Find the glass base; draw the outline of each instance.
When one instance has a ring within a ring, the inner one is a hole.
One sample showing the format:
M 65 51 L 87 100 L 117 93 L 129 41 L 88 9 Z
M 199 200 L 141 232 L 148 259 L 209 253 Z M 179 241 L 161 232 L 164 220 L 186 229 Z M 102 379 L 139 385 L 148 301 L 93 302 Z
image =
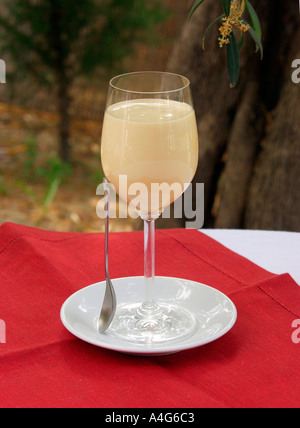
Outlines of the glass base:
M 196 327 L 196 320 L 193 314 L 186 310 L 175 305 L 165 304 L 157 304 L 151 305 L 141 304 L 130 304 L 119 307 L 117 311 L 114 319 L 109 329 L 110 333 L 124 340 L 131 341 L 135 343 L 152 344 L 181 340 L 193 333 Z

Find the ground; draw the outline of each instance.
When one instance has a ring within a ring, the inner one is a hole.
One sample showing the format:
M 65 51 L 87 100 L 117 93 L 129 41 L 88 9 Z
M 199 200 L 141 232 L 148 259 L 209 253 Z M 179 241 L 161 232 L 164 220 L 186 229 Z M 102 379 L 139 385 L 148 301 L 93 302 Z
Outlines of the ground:
M 96 207 L 102 197 L 96 195 L 97 186 L 102 180 L 102 174 L 100 156 L 101 117 L 98 122 L 82 120 L 73 120 L 71 140 L 73 151 L 73 162 L 71 170 L 67 169 L 57 158 L 57 130 L 58 118 L 55 114 L 0 104 L 0 224 L 8 221 L 36 227 L 47 230 L 70 232 L 104 232 L 104 220 L 99 219 L 96 214 Z M 136 227 L 138 220 L 127 219 L 111 220 L 111 230 L 116 231 L 129 231 Z M 63 181 L 58 187 L 60 176 Z

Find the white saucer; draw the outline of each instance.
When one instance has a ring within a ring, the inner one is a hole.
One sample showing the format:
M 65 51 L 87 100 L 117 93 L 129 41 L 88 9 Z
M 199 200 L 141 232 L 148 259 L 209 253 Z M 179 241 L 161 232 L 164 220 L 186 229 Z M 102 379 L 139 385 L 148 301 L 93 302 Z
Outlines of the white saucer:
M 178 341 L 150 345 L 134 343 L 121 339 L 107 332 L 100 334 L 97 329 L 97 323 L 105 289 L 105 282 L 92 285 L 79 291 L 71 296 L 63 305 L 61 311 L 61 320 L 67 330 L 80 339 L 96 346 L 128 354 L 143 355 L 166 355 L 201 346 L 216 340 L 228 332 L 235 324 L 237 317 L 236 307 L 230 299 L 222 293 L 213 288 L 197 282 L 181 279 L 165 277 L 156 277 L 156 284 L 159 302 L 173 303 L 189 310 L 195 315 L 197 322 L 197 328 L 190 336 Z M 142 302 L 144 293 L 144 277 L 139 277 L 112 279 L 116 292 L 118 305 L 134 302 Z

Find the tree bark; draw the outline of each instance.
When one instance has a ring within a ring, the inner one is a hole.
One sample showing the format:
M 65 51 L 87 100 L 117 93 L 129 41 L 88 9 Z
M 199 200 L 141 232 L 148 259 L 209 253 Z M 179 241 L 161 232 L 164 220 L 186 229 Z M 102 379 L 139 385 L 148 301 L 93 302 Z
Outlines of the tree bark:
M 263 131 L 264 121 L 262 111 L 258 106 L 258 84 L 254 81 L 250 81 L 247 85 L 233 124 L 231 132 L 229 136 L 228 143 L 227 159 L 222 181 L 220 187 L 220 201 L 216 211 L 215 228 L 240 228 L 242 225 L 244 210 L 248 188 L 259 143 Z
M 300 58 L 299 37 L 299 12 L 297 2 L 283 2 L 279 0 L 251 0 L 262 22 L 265 55 L 262 63 L 254 52 L 255 47 L 251 38 L 246 34 L 247 41 L 241 53 L 241 74 L 237 88 L 230 89 L 226 60 L 226 49 L 220 49 L 217 42 L 218 34 L 218 26 L 208 34 L 206 42 L 206 51 L 202 51 L 202 36 L 210 22 L 220 14 L 220 2 L 204 1 L 190 22 L 186 24 L 170 60 L 169 70 L 186 75 L 191 81 L 199 134 L 199 164 L 195 181 L 205 183 L 205 227 L 246 228 L 283 228 L 287 230 L 300 230 L 300 210 L 298 193 L 300 161 L 299 152 L 299 87 L 291 82 L 291 63 L 294 58 Z
M 285 76 L 285 81 L 278 104 L 269 126 L 269 130 L 258 158 L 250 188 L 245 219 L 245 227 L 250 228 L 300 231 L 300 197 L 299 193 L 300 185 L 300 111 L 299 107 L 300 95 L 300 84 L 293 83 L 291 79 L 292 71 L 291 64 L 295 58 L 300 58 L 300 49 L 299 45 L 300 35 L 300 26 L 295 36 L 291 52 L 288 58 Z

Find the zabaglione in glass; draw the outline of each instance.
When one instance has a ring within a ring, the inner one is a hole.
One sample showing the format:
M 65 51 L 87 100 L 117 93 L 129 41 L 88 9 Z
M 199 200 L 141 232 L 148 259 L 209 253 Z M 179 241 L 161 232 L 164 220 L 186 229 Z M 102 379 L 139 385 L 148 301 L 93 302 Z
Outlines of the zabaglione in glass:
M 101 142 L 101 160 L 104 174 L 121 198 L 132 204 L 144 222 L 144 301 L 118 305 L 114 320 L 108 330 L 110 334 L 135 343 L 152 344 L 181 340 L 194 332 L 197 323 L 194 314 L 186 308 L 176 304 L 176 300 L 171 294 L 168 302 L 159 302 L 155 276 L 155 221 L 167 207 L 179 198 L 193 179 L 197 168 L 198 158 L 198 133 L 189 80 L 181 75 L 164 72 L 136 72 L 117 76 L 110 81 L 106 109 L 104 117 Z M 134 186 L 139 190 L 139 195 L 134 197 L 128 189 Z M 126 177 L 125 185 L 120 184 L 121 177 Z

